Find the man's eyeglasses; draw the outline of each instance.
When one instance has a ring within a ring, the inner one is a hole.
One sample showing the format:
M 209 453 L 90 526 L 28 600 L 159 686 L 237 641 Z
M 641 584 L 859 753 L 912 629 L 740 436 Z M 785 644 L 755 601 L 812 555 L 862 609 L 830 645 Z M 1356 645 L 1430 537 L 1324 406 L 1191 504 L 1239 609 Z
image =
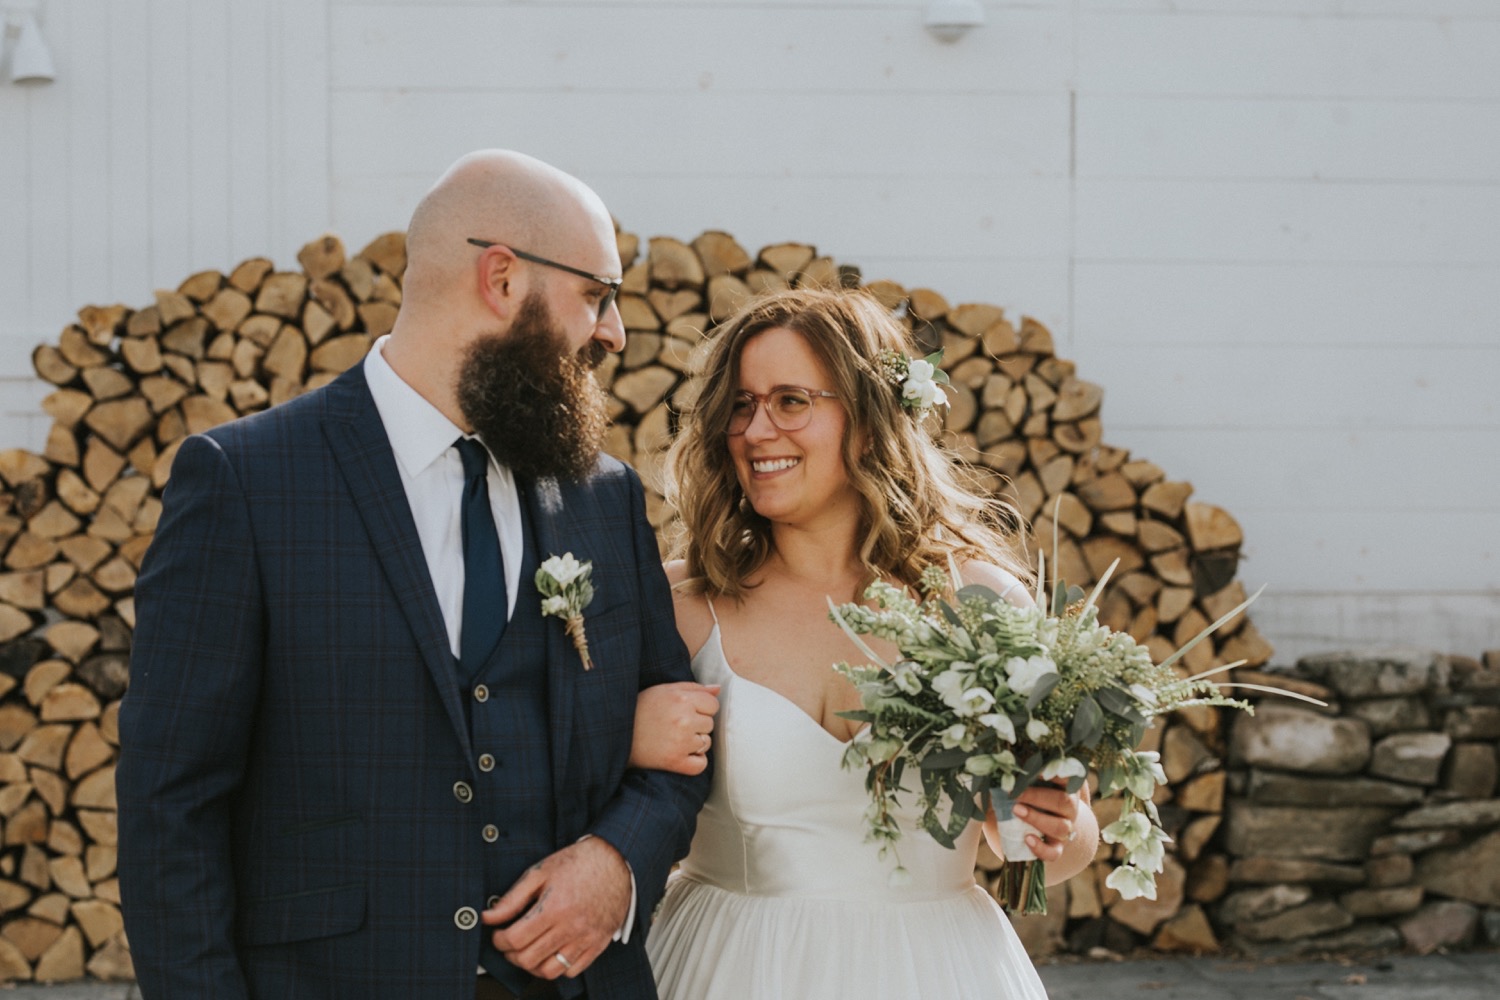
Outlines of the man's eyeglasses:
M 769 420 L 779 429 L 788 432 L 799 430 L 807 426 L 811 419 L 815 401 L 820 398 L 838 399 L 836 393 L 793 386 L 780 386 L 765 394 L 742 392 L 737 395 L 731 409 L 727 427 L 727 435 L 738 436 L 746 432 L 760 406 L 764 403 Z
M 606 290 L 598 305 L 598 318 L 602 319 L 616 299 L 622 284 L 622 279 L 598 275 L 496 242 L 475 238 L 468 238 L 467 243 L 482 248 L 500 246 L 521 259 L 553 268 L 591 280 L 605 286 Z

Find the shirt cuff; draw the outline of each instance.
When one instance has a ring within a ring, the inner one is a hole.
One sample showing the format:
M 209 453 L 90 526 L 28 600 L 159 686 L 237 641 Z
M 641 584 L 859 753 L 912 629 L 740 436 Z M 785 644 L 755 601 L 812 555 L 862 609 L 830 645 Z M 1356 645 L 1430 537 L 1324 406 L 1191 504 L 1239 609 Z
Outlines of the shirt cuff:
M 637 904 L 637 890 L 635 876 L 627 861 L 627 868 L 630 872 L 631 880 L 631 896 L 630 903 L 624 923 L 614 936 L 613 940 L 622 943 L 628 943 L 633 927 Z

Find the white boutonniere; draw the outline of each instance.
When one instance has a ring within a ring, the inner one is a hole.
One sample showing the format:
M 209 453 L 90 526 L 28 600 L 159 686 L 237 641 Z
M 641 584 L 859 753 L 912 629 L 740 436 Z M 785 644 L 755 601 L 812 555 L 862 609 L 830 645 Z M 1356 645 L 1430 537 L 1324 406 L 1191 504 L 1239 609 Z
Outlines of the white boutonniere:
M 569 552 L 559 556 L 552 556 L 541 564 L 535 575 L 535 586 L 542 595 L 541 609 L 544 616 L 553 616 L 561 619 L 580 656 L 585 670 L 592 670 L 592 665 L 585 633 L 583 612 L 593 599 L 594 590 L 589 578 L 592 571 L 592 562 L 578 560 Z

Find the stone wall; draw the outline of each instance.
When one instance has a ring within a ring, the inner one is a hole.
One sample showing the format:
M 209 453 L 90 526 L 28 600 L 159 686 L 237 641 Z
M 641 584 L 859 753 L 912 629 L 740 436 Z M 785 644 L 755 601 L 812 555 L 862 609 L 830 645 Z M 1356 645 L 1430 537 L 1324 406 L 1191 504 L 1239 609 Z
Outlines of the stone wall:
M 1500 942 L 1500 798 L 1496 798 L 1500 716 L 1500 651 L 1490 651 L 1481 661 L 1412 650 L 1362 654 L 1330 654 L 1303 658 L 1284 678 L 1329 703 L 1326 709 L 1274 697 L 1260 698 L 1255 716 L 1233 719 L 1229 749 L 1229 788 L 1222 834 L 1229 891 L 1209 914 L 1227 943 L 1249 950 L 1299 951 L 1402 947 L 1418 951 Z

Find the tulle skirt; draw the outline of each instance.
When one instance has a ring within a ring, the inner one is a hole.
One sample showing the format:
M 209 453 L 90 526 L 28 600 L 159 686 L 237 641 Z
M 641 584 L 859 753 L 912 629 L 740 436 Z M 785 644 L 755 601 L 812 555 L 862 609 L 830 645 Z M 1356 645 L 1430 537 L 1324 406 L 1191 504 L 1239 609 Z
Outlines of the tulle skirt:
M 1004 913 L 981 887 L 936 900 L 891 902 L 754 896 L 731 892 L 678 874 L 671 879 L 647 943 L 662 1000 L 913 1000 L 1046 1000 L 1044 987 Z

